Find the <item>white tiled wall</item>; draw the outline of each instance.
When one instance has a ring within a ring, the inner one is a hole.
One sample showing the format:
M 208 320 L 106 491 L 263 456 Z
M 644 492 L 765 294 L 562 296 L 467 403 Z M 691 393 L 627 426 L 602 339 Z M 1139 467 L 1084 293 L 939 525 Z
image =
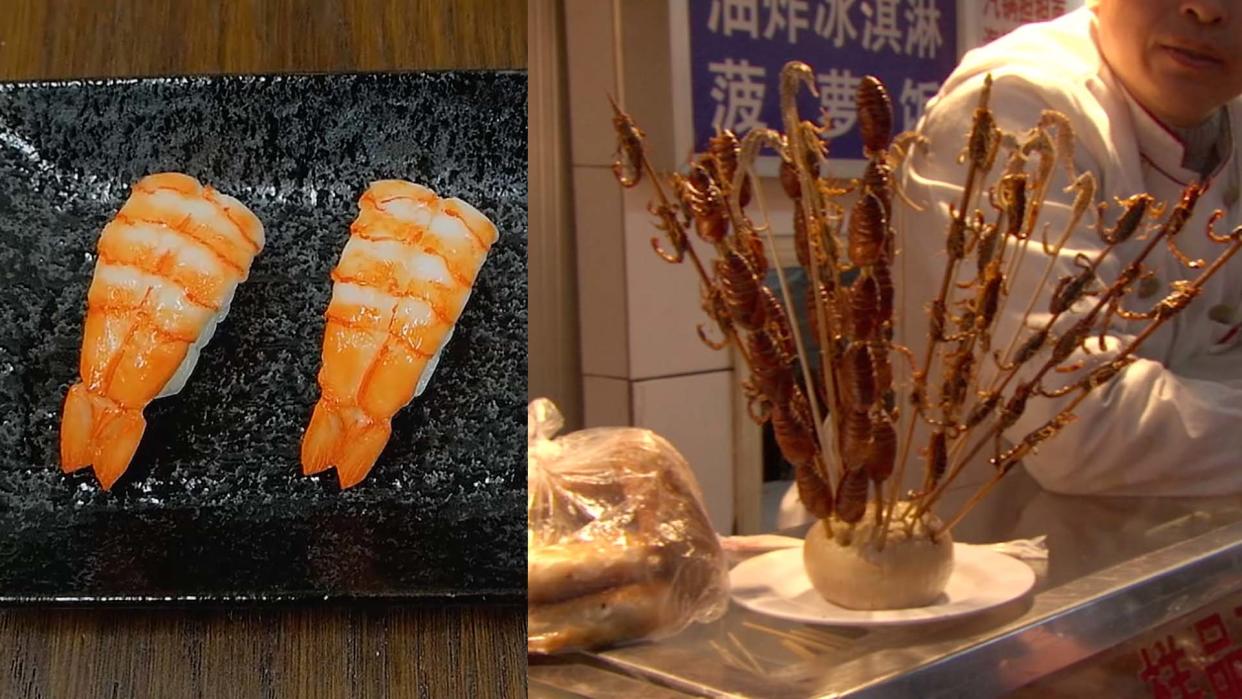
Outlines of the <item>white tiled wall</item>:
M 608 94 L 616 94 L 616 70 L 613 47 L 613 0 L 572 0 L 563 3 L 565 13 L 567 72 L 571 128 L 571 158 L 575 165 L 611 166 L 615 141 L 610 127 L 612 114 L 607 98 Z
M 630 365 L 628 344 L 626 252 L 621 193 L 614 177 L 609 169 L 590 166 L 573 166 L 579 305 L 582 354 L 582 370 L 585 376 L 629 377 Z
M 631 383 L 628 379 L 591 376 L 585 376 L 583 381 L 584 387 L 584 424 L 585 428 L 624 426 L 633 424 L 631 405 Z
M 649 179 L 633 190 L 622 190 L 611 171 L 615 145 L 608 94 L 618 98 L 645 129 L 655 168 L 670 170 L 680 157 L 672 148 L 668 21 L 668 3 L 663 0 L 575 0 L 565 4 L 572 153 L 585 427 L 631 424 L 655 430 L 678 448 L 691 464 L 703 490 L 714 525 L 725 534 L 733 531 L 734 464 L 731 361 L 727 352 L 712 351 L 700 341 L 694 328 L 707 320 L 700 308 L 699 278 L 689 261 L 676 266 L 660 259 L 651 247 L 651 237 L 659 235 L 647 206 L 653 195 Z
M 688 461 L 700 484 L 713 525 L 720 532 L 731 532 L 733 517 L 733 445 L 731 435 L 732 403 L 732 374 L 729 370 L 677 377 L 637 381 L 633 385 L 634 424 L 653 430 L 670 441 Z
M 659 257 L 652 248 L 651 238 L 659 233 L 653 227 L 653 218 L 645 209 L 652 190 L 647 186 L 628 191 L 625 198 L 625 255 L 629 320 L 630 376 L 635 380 L 726 369 L 731 365 L 728 352 L 711 350 L 699 338 L 695 329 L 700 323 L 709 328 L 709 337 L 721 339 L 701 308 L 699 277 L 689 256 L 681 264 L 670 264 Z M 707 245 L 697 245 L 705 265 L 716 256 Z M 671 244 L 661 235 L 662 248 L 671 252 Z

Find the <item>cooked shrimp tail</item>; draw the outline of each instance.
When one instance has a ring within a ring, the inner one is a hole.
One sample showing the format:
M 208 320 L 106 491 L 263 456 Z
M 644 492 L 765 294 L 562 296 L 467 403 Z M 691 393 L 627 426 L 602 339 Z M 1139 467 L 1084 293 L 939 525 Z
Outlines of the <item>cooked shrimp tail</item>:
M 310 476 L 336 465 L 341 489 L 348 488 L 362 481 L 372 468 L 386 445 L 390 435 L 390 426 L 388 420 L 374 420 L 360 414 L 349 420 L 342 413 L 349 409 L 333 405 L 328 399 L 321 399 L 316 406 L 302 446 L 303 473 Z
M 456 198 L 442 199 L 425 187 L 410 182 L 387 180 L 373 183 L 360 200 L 360 212 L 332 276 L 335 284 L 327 311 L 323 345 L 323 363 L 318 378 L 322 393 L 302 442 L 302 470 L 307 476 L 336 466 L 341 488 L 357 485 L 370 472 L 390 437 L 392 416 L 425 390 L 464 307 L 486 255 L 498 237 L 495 226 L 474 207 Z
M 184 387 L 204 348 L 227 313 L 237 285 L 247 277 L 254 257 L 264 245 L 263 225 L 241 202 L 181 173 L 159 173 L 138 181 L 126 203 L 102 231 L 98 245 L 98 259 L 88 292 L 78 379 L 66 395 L 61 430 L 61 463 L 66 474 L 92 464 L 103 489 L 109 489 L 127 468 L 146 429 L 142 411 L 151 401 L 176 394 Z
M 126 470 L 140 442 L 146 426 L 141 410 L 124 408 L 106 397 L 92 393 L 80 382 L 70 388 L 66 400 L 61 435 L 61 452 L 62 470 L 67 474 L 93 464 L 96 475 L 103 489 L 107 491 Z

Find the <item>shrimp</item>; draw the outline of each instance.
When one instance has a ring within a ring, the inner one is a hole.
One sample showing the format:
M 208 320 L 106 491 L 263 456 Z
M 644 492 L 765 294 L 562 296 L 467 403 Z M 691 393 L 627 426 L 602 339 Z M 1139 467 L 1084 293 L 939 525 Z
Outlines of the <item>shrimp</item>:
M 64 406 L 61 430 L 61 466 L 66 474 L 92 465 L 102 488 L 108 491 L 129 465 L 145 431 L 144 407 L 153 400 L 180 392 L 217 325 L 227 313 L 237 285 L 247 278 L 252 261 L 265 245 L 264 229 L 258 218 L 240 202 L 180 173 L 161 173 L 140 179 L 116 217 L 104 227 L 98 245 L 98 260 L 89 290 L 80 364 L 80 380 L 69 389 Z
M 305 476 L 336 466 L 341 489 L 356 485 L 368 474 L 389 440 L 391 416 L 423 392 L 460 315 L 487 254 L 499 235 L 493 223 L 472 206 L 456 198 L 442 199 L 426 187 L 404 181 L 388 180 L 373 183 L 360 200 L 360 213 L 351 227 L 351 235 L 332 274 L 335 288 L 327 311 L 322 367 L 318 377 L 321 393 L 302 442 L 301 459 Z

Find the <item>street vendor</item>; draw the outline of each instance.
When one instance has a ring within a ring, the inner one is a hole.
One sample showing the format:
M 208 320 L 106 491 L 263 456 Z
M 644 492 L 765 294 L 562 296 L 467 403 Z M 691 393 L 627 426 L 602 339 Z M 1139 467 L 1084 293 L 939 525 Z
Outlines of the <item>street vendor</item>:
M 1019 328 L 1027 302 L 1042 278 L 1046 259 L 1037 242 L 1046 223 L 1054 240 L 1070 216 L 1074 177 L 1087 171 L 1095 177 L 1097 200 L 1111 203 L 1101 225 L 1112 226 L 1121 208 L 1115 200 L 1146 191 L 1172 211 L 1188 184 L 1199 182 L 1205 189 L 1177 243 L 1188 257 L 1213 260 L 1223 247 L 1205 235 L 1212 212 L 1223 211 L 1215 232 L 1227 234 L 1242 223 L 1239 187 L 1242 180 L 1242 0 L 1097 0 L 1054 21 L 1026 26 L 967 54 L 930 103 L 918 129 L 929 145 L 908 158 L 898 178 L 907 196 L 925 210 L 899 208 L 898 305 L 905 324 L 897 336 L 921 360 L 928 341 L 927 303 L 937 295 L 946 263 L 943 250 L 950 205 L 959 203 L 967 166 L 957 161 L 987 77 L 991 75 L 990 107 L 1001 130 L 1021 136 L 1036 125 L 1045 109 L 1063 113 L 1074 130 L 1073 170 L 1058 163 L 1034 238 L 1017 278 L 1009 280 L 1011 298 L 996 326 L 994 346 L 1004 351 Z M 1234 259 L 1205 286 L 1198 299 L 1140 346 L 1136 360 L 1112 383 L 1096 390 L 1074 410 L 1077 420 L 1025 459 L 1025 467 L 1046 490 L 1067 493 L 1125 495 L 1217 495 L 1242 492 L 1242 260 Z M 1130 310 L 1147 310 L 1171 292 L 1176 282 L 1198 276 L 1162 246 L 1146 263 L 1152 275 L 1124 300 Z M 1058 255 L 1057 265 L 1040 292 L 1045 300 L 1059 278 L 1076 274 L 1079 253 L 1093 258 L 1105 245 L 1096 231 L 1094 205 Z M 1131 341 L 1148 321 L 1114 319 L 1101 351 L 1098 336 L 1074 357 L 1091 367 Z M 1019 422 L 1005 433 L 1010 440 L 1020 439 L 1053 418 L 1064 399 L 1032 398 Z M 1110 282 L 1145 242 L 1133 238 L 1115 249 L 1098 270 L 1103 284 Z M 1050 316 L 1044 299 L 1026 322 L 1035 328 Z M 1081 378 L 1081 372 L 1049 379 L 1050 389 Z M 991 212 L 986 196 L 971 205 Z M 983 376 L 995 376 L 996 366 L 989 360 Z M 972 269 L 963 271 L 958 280 L 972 278 Z

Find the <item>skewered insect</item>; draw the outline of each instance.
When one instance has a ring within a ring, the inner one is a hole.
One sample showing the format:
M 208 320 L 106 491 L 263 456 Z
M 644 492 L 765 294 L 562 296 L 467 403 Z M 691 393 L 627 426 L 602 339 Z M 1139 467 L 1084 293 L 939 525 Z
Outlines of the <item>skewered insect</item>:
M 865 460 L 865 466 L 872 481 L 878 484 L 888 479 L 892 473 L 896 457 L 897 437 L 892 423 L 884 416 L 874 418 L 871 424 L 871 439 Z
M 779 172 L 779 180 L 786 195 L 792 200 L 797 201 L 801 199 L 801 186 L 796 168 L 792 161 L 788 159 L 782 160 Z
M 1086 255 L 1079 253 L 1075 258 L 1075 263 L 1082 270 L 1075 276 L 1066 276 L 1061 278 L 1053 293 L 1049 308 L 1051 313 L 1056 314 L 1062 313 L 1069 309 L 1083 297 L 1089 286 L 1096 278 L 1096 267 Z
M 887 224 L 882 203 L 879 198 L 873 195 L 863 195 L 854 205 L 848 228 L 848 248 L 849 258 L 852 263 L 859 266 L 870 266 L 880 261 L 885 253 L 886 237 L 885 233 Z
M 967 349 L 956 353 L 951 357 L 950 364 L 951 368 L 947 371 L 942 384 L 941 393 L 942 406 L 956 406 L 961 405 L 965 398 L 974 362 L 974 355 Z
M 1015 390 L 1011 397 L 1001 409 L 1001 423 L 1005 428 L 1012 427 L 1025 411 L 1027 403 L 1036 385 L 1032 382 L 1022 382 Z
M 864 409 L 852 409 L 846 414 L 844 422 L 844 432 L 842 442 L 842 454 L 847 468 L 863 467 L 866 462 L 872 437 L 872 423 L 868 412 Z
M 729 309 L 731 317 L 737 325 L 748 330 L 754 330 L 760 327 L 765 319 L 765 308 L 759 292 L 760 282 L 748 259 L 735 251 L 729 249 L 723 258 L 716 261 L 717 278 L 724 302 Z
M 945 329 L 946 311 L 945 302 L 941 299 L 937 299 L 932 302 L 929 311 L 929 333 L 932 339 L 936 341 L 941 341 L 945 340 Z
M 655 204 L 654 202 L 648 205 L 648 211 L 660 221 L 656 225 L 657 229 L 665 233 L 667 237 L 672 244 L 673 252 L 666 252 L 662 246 L 659 237 L 652 237 L 650 243 L 657 255 L 667 262 L 675 264 L 681 263 L 684 259 L 689 243 L 681 224 L 678 220 L 676 210 L 669 204 Z
M 984 87 L 980 95 L 979 105 L 975 110 L 966 148 L 958 162 L 969 162 L 972 168 L 990 171 L 1001 140 L 1000 131 L 996 125 L 994 116 L 990 109 L 986 106 L 990 98 L 992 81 L 990 74 L 985 80 Z
M 966 240 L 966 225 L 964 220 L 959 218 L 954 210 L 953 216 L 953 221 L 950 225 L 948 235 L 946 239 L 946 252 L 951 260 L 960 260 L 965 256 Z M 950 207 L 953 211 L 955 207 Z
M 821 519 L 826 519 L 832 514 L 833 504 L 833 495 L 831 487 L 820 474 L 822 468 L 795 468 L 795 477 L 800 500 L 813 515 Z
M 878 303 L 876 311 L 881 325 L 892 324 L 894 307 L 893 303 L 894 295 L 894 285 L 890 269 L 886 263 L 882 262 L 872 266 L 871 275 L 876 281 L 878 292 Z
M 769 401 L 776 405 L 781 405 L 789 400 L 793 384 L 793 378 L 790 366 L 791 358 L 783 352 L 779 345 L 774 342 L 767 328 L 762 328 L 748 335 L 748 343 L 752 364 L 752 375 L 756 386 Z
M 1090 172 L 1074 173 L 1072 129 L 1063 115 L 1045 111 L 1030 136 L 1002 132 L 988 106 L 992 79 L 986 79 L 959 161 L 969 163 L 960 200 L 948 202 L 945 272 L 935 299 L 909 299 L 904 308 L 928 311 L 928 346 L 921 360 L 893 342 L 894 193 L 900 194 L 892 168 L 920 144 L 917 136 L 899 136 L 893 146 L 891 102 L 881 83 L 871 77 L 861 80 L 855 102 L 868 166 L 853 188 L 859 196 L 848 211 L 833 199 L 841 194 L 821 172 L 825 154 L 824 129 L 798 117 L 795 97 L 803 86 L 815 93 L 814 72 L 805 64 L 791 63 L 781 72 L 781 116 L 785 134 L 758 128 L 739 142 L 733 134 L 719 131 L 685 176 L 670 177 L 675 199 L 667 200 L 662 179 L 652 176 L 658 202 L 651 207 L 669 241 L 669 261 L 691 258 L 700 277 L 704 308 L 749 369 L 744 389 L 753 418 L 771 420 L 781 450 L 795 466 L 800 497 L 816 516 L 846 523 L 845 539 L 862 517 L 874 490 L 878 549 L 892 525 L 913 529 L 980 449 L 995 443 L 996 478 L 1073 420 L 1068 409 L 1002 453 L 1000 436 L 1028 412 L 1029 400 L 1064 395 L 1072 406 L 1091 390 L 1115 378 L 1144 339 L 1192 302 L 1214 265 L 1193 282 L 1179 283 L 1147 313 L 1131 313 L 1120 304 L 1142 272 L 1142 259 L 1162 241 L 1186 264 L 1200 264 L 1183 256 L 1173 240 L 1189 220 L 1200 190 L 1190 186 L 1130 267 L 1112 264 L 1123 243 L 1148 234 L 1145 222 L 1164 216 L 1147 193 L 1117 201 L 1125 208 L 1112 228 L 1090 222 L 1105 246 L 1091 257 L 1075 254 L 1070 274 L 1047 283 L 1095 198 L 1096 182 Z M 786 303 L 807 307 L 813 337 L 807 339 L 776 293 L 761 282 L 769 265 L 762 240 L 772 231 L 768 221 L 750 220 L 755 157 L 765 147 L 781 158 L 780 185 L 795 211 L 794 234 L 798 260 L 811 283 L 795 301 L 784 281 L 782 261 L 773 259 Z M 915 420 L 933 427 L 924 486 L 906 512 L 897 515 L 897 487 L 883 488 L 883 481 L 901 478 Z M 1045 224 L 1039 245 L 1030 245 L 1057 161 L 1074 181 L 1065 191 L 1074 197 L 1065 226 L 1052 242 Z M 615 171 L 623 186 L 632 186 L 649 166 L 642 153 L 643 133 L 617 108 L 614 119 L 619 139 Z M 1113 315 L 1148 323 L 1112 360 L 1091 367 L 1087 338 L 1108 328 Z M 1042 290 L 1048 299 L 1032 297 L 1005 351 L 991 352 L 995 323 L 1008 317 L 1012 280 Z M 1041 251 L 1050 259 L 1038 284 L 1026 284 L 1021 262 Z M 1242 248 L 1242 230 L 1220 235 L 1209 224 L 1208 237 L 1230 247 L 1213 265 Z M 1088 373 L 1051 392 L 1043 387 L 1048 372 L 1068 373 L 1085 367 Z M 910 381 L 894 383 L 890 353 L 901 350 L 910 362 Z M 685 233 L 692 224 L 715 256 L 703 265 Z M 906 425 L 897 413 L 906 389 L 913 409 Z M 1049 355 L 1032 376 L 1017 375 L 1047 349 Z M 1038 303 L 1052 310 L 1037 326 L 1032 313 Z M 1057 322 L 1080 305 L 1090 309 L 1072 322 Z M 943 527 L 947 531 L 979 499 L 974 498 Z M 999 371 L 990 376 L 981 362 L 990 353 Z M 970 265 L 974 280 L 960 284 L 959 270 Z M 984 214 L 978 201 L 986 194 L 996 213 Z M 1099 277 L 1123 269 L 1113 285 Z M 993 174 L 993 165 L 1003 151 L 1005 167 Z M 929 382 L 939 393 L 929 401 Z M 1084 356 L 1067 365 L 1080 347 Z
M 1097 223 L 1100 238 L 1110 244 L 1116 244 L 1127 241 L 1137 230 L 1154 199 L 1151 195 L 1145 193 L 1132 196 L 1124 200 L 1118 199 L 1117 203 L 1125 208 L 1114 227 L 1108 230 L 1101 229 L 1103 216 L 1106 205 L 1102 202 L 1099 206 L 1099 216 Z
M 862 343 L 857 343 L 846 350 L 845 360 L 848 394 L 853 405 L 863 407 L 872 405 L 877 399 L 875 365 L 872 358 L 872 347 Z
M 964 426 L 969 429 L 978 425 L 994 411 L 1002 395 L 998 392 L 990 391 L 985 393 L 969 412 Z
M 724 130 L 709 139 L 709 151 L 713 159 L 721 181 L 725 183 L 733 183 L 738 167 L 738 159 L 740 148 L 740 143 L 734 133 L 730 130 Z M 741 207 L 747 206 L 751 197 L 751 187 L 749 179 L 744 179 L 739 194 L 739 203 Z
M 947 468 L 948 457 L 946 433 L 942 430 L 936 430 L 932 435 L 926 455 L 927 461 L 927 474 L 925 490 L 933 488 L 940 482 Z
M 844 522 L 849 523 L 857 523 L 865 513 L 869 481 L 869 475 L 866 469 L 861 467 L 846 471 L 838 488 L 835 504 L 836 515 Z
M 1010 237 L 1019 238 L 1025 236 L 1023 227 L 1027 204 L 1026 195 L 1027 177 L 1023 172 L 1002 177 L 1000 188 L 1000 201 L 1002 205 L 1007 226 L 1005 235 Z
M 968 288 L 983 278 L 988 267 L 991 263 L 997 248 L 997 244 L 1001 237 L 999 229 L 996 225 L 986 225 L 979 236 L 976 246 L 977 270 L 978 278 L 974 281 L 961 287 Z
M 822 305 L 827 317 L 827 327 L 825 333 L 830 328 L 839 333 L 841 328 L 844 323 L 828 287 L 823 281 L 818 284 L 819 296 L 818 302 Z M 813 337 L 817 339 L 821 337 L 821 332 L 816 303 L 815 285 L 809 284 L 806 288 L 806 303 L 807 314 Z M 831 342 L 834 338 L 830 334 L 827 340 Z
M 882 160 L 872 159 L 867 164 L 861 181 L 863 194 L 877 197 L 880 201 L 886 218 L 890 217 L 892 205 L 891 199 L 892 183 L 892 174 L 889 165 Z
M 1028 337 L 1019 348 L 1011 362 L 1007 364 L 997 359 L 998 366 L 1005 371 L 1010 371 L 1032 359 L 1046 343 L 1050 332 L 1047 327 L 1043 327 Z
M 782 453 L 798 470 L 810 469 L 816 454 L 816 450 L 813 431 L 804 419 L 798 415 L 796 410 L 792 409 L 793 401 L 792 398 L 787 405 L 776 404 L 771 416 L 774 434 Z M 795 391 L 801 390 L 794 387 Z
M 705 162 L 697 162 L 691 166 L 690 176 L 684 179 L 680 192 L 684 206 L 691 212 L 696 232 L 702 239 L 713 244 L 721 242 L 727 233 L 729 224 L 727 206 L 723 191 L 713 178 Z
M 857 278 L 850 289 L 850 318 L 853 337 L 859 339 L 869 339 L 876 333 L 882 320 L 880 309 L 881 302 L 879 285 L 873 275 L 864 273 Z
M 1068 359 L 1075 349 L 1084 343 L 1094 324 L 1095 319 L 1093 315 L 1088 314 L 1077 321 L 1063 334 L 1059 338 L 1053 349 L 1050 361 L 1052 365 L 1060 365 Z
M 622 111 L 610 95 L 609 100 L 614 112 L 613 121 L 614 129 L 618 136 L 618 141 L 614 156 L 612 170 L 619 183 L 626 188 L 632 188 L 640 182 L 646 162 L 642 141 L 645 135 L 638 127 L 630 115 Z
M 865 76 L 860 80 L 857 95 L 857 109 L 864 150 L 868 157 L 878 154 L 886 149 L 891 139 L 892 131 L 892 106 L 886 89 L 880 81 L 872 76 Z

